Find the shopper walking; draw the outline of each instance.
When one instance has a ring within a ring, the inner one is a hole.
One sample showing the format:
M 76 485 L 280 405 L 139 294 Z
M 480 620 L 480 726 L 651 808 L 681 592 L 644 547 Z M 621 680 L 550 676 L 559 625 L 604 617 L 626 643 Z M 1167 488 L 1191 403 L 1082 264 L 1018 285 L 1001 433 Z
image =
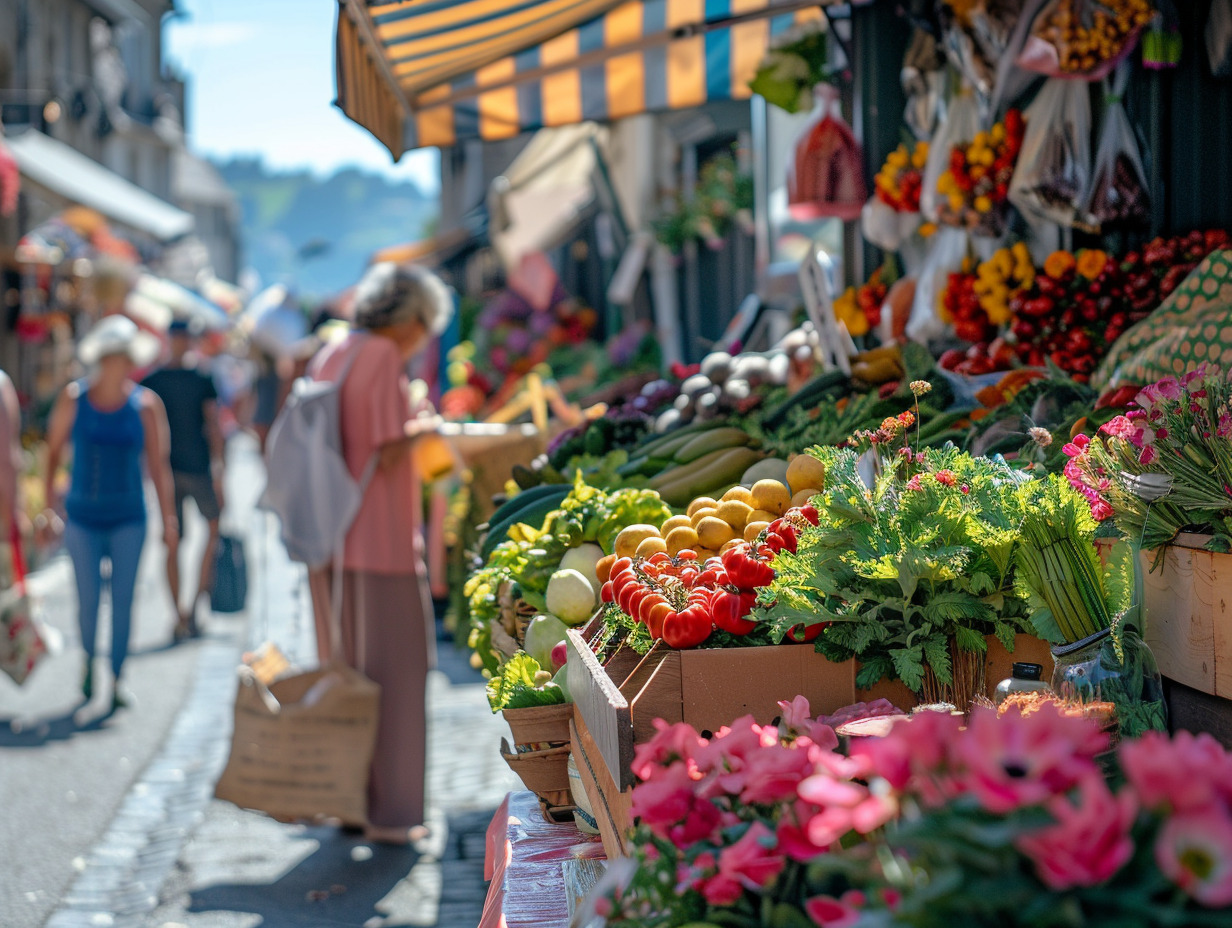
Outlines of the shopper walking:
M 90 700 L 94 691 L 93 662 L 100 601 L 104 585 L 110 590 L 112 621 L 111 660 L 113 710 L 129 704 L 119 684 L 128 646 L 134 592 L 147 523 L 143 483 L 143 463 L 154 485 L 162 518 L 164 542 L 172 551 L 177 547 L 178 533 L 167 447 L 167 418 L 160 398 L 132 381 L 134 371 L 151 363 L 159 352 L 158 340 L 121 315 L 102 318 L 80 343 L 79 359 L 92 372 L 84 379 L 67 385 L 55 403 L 49 424 L 46 499 L 53 506 L 55 478 L 67 445 L 71 442 L 72 474 L 64 505 L 67 515 L 64 541 L 73 564 L 79 601 L 79 623 L 86 662 L 82 686 L 83 697 Z M 109 576 L 104 583 L 103 561 L 110 561 Z
M 448 324 L 453 304 L 445 284 L 425 270 L 384 263 L 372 266 L 358 285 L 355 306 L 356 332 L 319 353 L 309 371 L 316 380 L 331 380 L 348 371 L 339 396 L 343 451 L 349 470 L 358 481 L 375 454 L 377 465 L 346 539 L 343 559 L 341 624 L 343 655 L 335 655 L 382 686 L 380 717 L 369 787 L 369 840 L 405 844 L 423 822 L 426 749 L 426 677 L 435 657 L 421 533 L 421 490 L 410 449 L 417 438 L 437 428 L 437 417 L 413 418 L 405 370 L 406 362 Z M 321 661 L 329 660 L 333 568 L 313 570 L 310 579 Z
M 211 590 L 223 503 L 224 465 L 224 443 L 218 417 L 218 395 L 212 376 L 198 367 L 193 354 L 197 339 L 188 321 L 176 319 L 168 329 L 170 356 L 166 365 L 149 374 L 141 384 L 160 398 L 166 411 L 169 428 L 169 451 L 177 525 L 184 528 L 184 503 L 191 498 L 208 525 L 208 534 L 195 589 L 185 611 L 181 594 L 181 577 L 178 550 L 168 549 L 166 567 L 169 588 L 177 610 L 176 640 L 198 635 L 197 610 L 201 596 Z

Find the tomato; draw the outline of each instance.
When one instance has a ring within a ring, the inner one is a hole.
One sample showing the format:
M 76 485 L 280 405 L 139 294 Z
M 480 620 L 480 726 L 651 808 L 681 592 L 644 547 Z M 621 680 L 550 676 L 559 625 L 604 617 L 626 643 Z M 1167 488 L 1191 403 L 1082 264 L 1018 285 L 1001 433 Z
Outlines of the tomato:
M 685 549 L 676 554 L 676 560 L 681 561 L 695 561 L 699 558 L 695 550 L 689 549 Z
M 704 642 L 710 635 L 713 627 L 711 615 L 703 606 L 691 605 L 682 611 L 665 617 L 663 628 L 663 641 L 674 649 L 685 649 L 695 647 Z
M 746 635 L 756 627 L 756 623 L 744 618 L 750 613 L 756 602 L 756 595 L 750 592 L 737 592 L 721 591 L 715 597 L 712 603 L 712 613 L 714 624 L 720 629 L 735 635 Z
M 600 598 L 603 603 L 613 603 L 615 600 L 615 596 L 613 584 L 610 580 L 602 584 Z
M 647 559 L 648 563 L 660 566 L 663 565 L 667 565 L 671 563 L 671 557 L 664 551 L 657 551 Z
M 648 591 L 640 582 L 628 583 L 624 588 L 620 589 L 617 594 L 617 602 L 620 606 L 623 612 L 632 617 L 636 616 L 634 597 L 637 597 L 639 602 L 641 596 L 645 596 Z
M 647 613 L 645 623 L 652 638 L 659 639 L 663 637 L 663 628 L 666 618 L 670 615 L 676 615 L 675 610 L 665 601 L 653 605 Z
M 637 607 L 638 611 L 634 617 L 643 624 L 648 624 L 648 620 L 649 614 L 653 606 L 660 604 L 666 604 L 667 600 L 662 594 L 656 591 L 648 591 L 646 596 L 643 597 Z
M 632 569 L 634 565 L 633 559 L 629 557 L 623 557 L 616 560 L 611 567 L 610 577 L 617 575 L 626 570 Z
M 624 587 L 631 583 L 638 582 L 636 573 L 632 569 L 628 569 L 620 573 L 614 573 L 608 582 L 612 585 L 614 597 L 618 600 L 620 594 Z
M 679 576 L 680 581 L 686 588 L 691 589 L 695 586 L 698 578 L 701 572 L 695 567 L 685 567 L 680 573 Z

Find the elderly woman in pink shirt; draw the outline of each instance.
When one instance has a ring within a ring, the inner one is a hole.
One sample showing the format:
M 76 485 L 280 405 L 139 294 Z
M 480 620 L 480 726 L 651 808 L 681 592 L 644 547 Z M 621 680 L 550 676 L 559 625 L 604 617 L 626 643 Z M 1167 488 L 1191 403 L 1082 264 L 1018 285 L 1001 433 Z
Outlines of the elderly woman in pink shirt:
M 427 591 L 421 530 L 421 486 L 410 449 L 418 437 L 438 427 L 438 418 L 413 416 L 405 371 L 407 362 L 446 327 L 454 309 L 451 294 L 438 278 L 424 269 L 381 263 L 370 267 L 355 290 L 355 330 L 348 338 L 323 350 L 314 360 L 308 374 L 319 380 L 334 380 L 351 364 L 339 397 L 343 451 L 351 472 L 358 480 L 375 454 L 377 465 L 345 542 L 341 620 L 343 655 L 336 655 L 381 686 L 380 718 L 369 787 L 368 840 L 404 844 L 423 829 L 426 752 L 426 676 L 435 658 L 431 607 Z M 310 577 L 320 661 L 330 659 L 333 568 L 314 570 Z

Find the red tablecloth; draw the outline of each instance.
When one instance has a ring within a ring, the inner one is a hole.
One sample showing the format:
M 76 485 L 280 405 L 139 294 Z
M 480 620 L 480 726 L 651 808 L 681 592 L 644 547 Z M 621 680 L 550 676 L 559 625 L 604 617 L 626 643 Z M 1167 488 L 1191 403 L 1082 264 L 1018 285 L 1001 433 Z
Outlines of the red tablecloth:
M 563 928 L 569 923 L 569 906 L 564 887 L 563 864 L 570 859 L 602 857 L 604 852 L 599 839 L 582 835 L 572 824 L 561 825 L 548 821 L 542 813 L 536 797 L 531 791 L 509 793 L 488 828 L 484 878 L 491 881 L 479 928 Z

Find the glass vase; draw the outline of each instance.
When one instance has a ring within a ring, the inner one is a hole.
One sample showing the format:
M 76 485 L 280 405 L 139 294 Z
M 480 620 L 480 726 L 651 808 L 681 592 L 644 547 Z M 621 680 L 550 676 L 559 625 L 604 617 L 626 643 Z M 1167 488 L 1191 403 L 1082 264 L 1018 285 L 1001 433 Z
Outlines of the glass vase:
M 1053 690 L 1064 699 L 1088 704 L 1098 702 L 1110 703 L 1114 709 L 1117 730 L 1122 738 L 1134 738 L 1150 730 L 1167 731 L 1167 713 L 1160 672 L 1150 648 L 1135 631 L 1126 629 L 1114 637 L 1111 629 L 1105 629 L 1075 643 L 1051 647 L 1055 665 L 1052 681 Z

